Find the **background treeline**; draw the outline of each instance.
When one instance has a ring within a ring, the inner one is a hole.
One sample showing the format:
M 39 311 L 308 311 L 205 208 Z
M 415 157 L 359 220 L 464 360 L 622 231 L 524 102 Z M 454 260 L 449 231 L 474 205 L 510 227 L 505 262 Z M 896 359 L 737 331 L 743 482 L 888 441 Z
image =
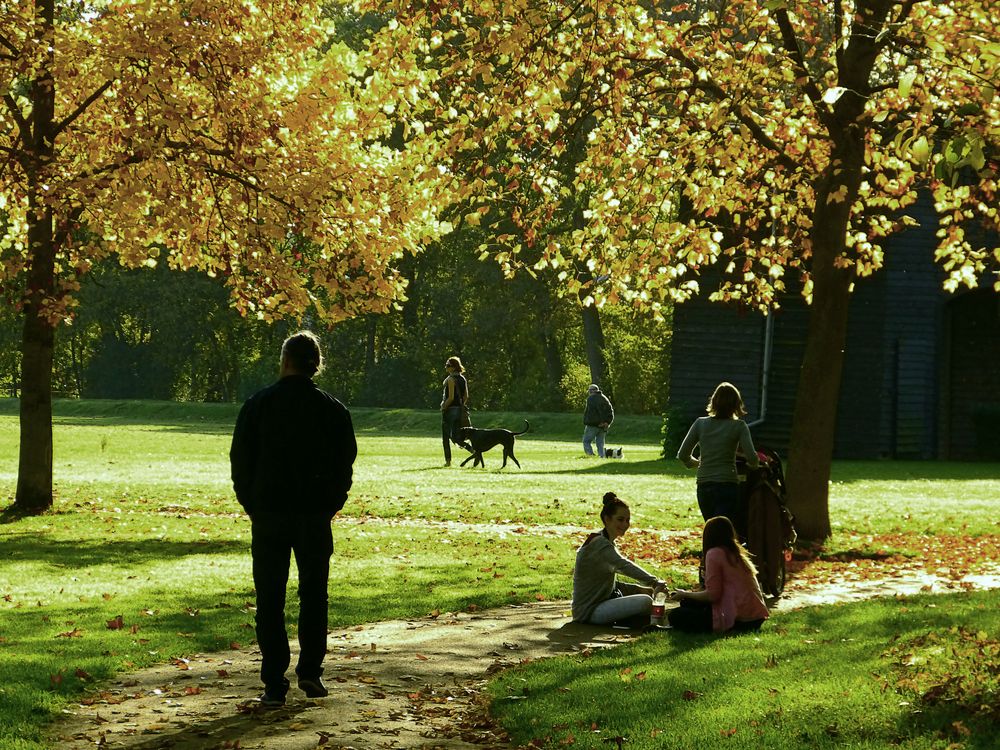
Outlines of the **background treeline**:
M 581 409 L 592 375 L 587 356 L 581 303 L 556 295 L 557 281 L 524 273 L 506 280 L 495 263 L 478 261 L 459 234 L 400 264 L 410 284 L 407 300 L 388 313 L 344 321 L 329 330 L 309 320 L 267 322 L 243 318 L 231 308 L 224 283 L 199 272 L 167 269 L 125 270 L 112 260 L 96 267 L 82 281 L 75 319 L 57 330 L 53 389 L 63 397 L 164 399 L 217 402 L 238 401 L 275 378 L 280 343 L 289 332 L 308 325 L 322 335 L 328 367 L 318 380 L 350 405 L 429 408 L 438 406 L 445 357 L 456 353 L 467 365 L 474 408 L 516 411 Z M 664 411 L 668 377 L 670 328 L 622 307 L 604 306 L 598 311 L 607 365 L 605 385 L 620 412 L 658 414 Z M 11 308 L 0 307 L 0 387 L 5 395 L 18 395 L 21 321 Z

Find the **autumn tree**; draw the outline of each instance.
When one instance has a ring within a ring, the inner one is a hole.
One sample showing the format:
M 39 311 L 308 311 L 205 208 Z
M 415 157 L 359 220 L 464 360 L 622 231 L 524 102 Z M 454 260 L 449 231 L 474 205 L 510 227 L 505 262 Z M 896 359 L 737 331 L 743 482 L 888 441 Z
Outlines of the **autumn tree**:
M 655 313 L 698 292 L 701 270 L 721 267 L 725 277 L 711 297 L 772 309 L 794 281 L 812 307 L 788 457 L 790 497 L 803 537 L 819 539 L 830 535 L 828 492 L 851 285 L 884 265 L 884 240 L 909 222 L 904 211 L 923 189 L 933 191 L 941 228 L 936 256 L 948 273 L 947 287 L 975 286 L 999 265 L 996 177 L 1000 101 L 995 92 L 1000 54 L 995 6 L 987 0 L 833 0 L 799 4 L 784 0 L 720 0 L 688 3 L 617 0 L 466 0 L 393 2 L 394 17 L 378 42 L 385 63 L 417 49 L 438 76 L 432 113 L 449 133 L 451 149 L 467 177 L 463 196 L 482 227 L 499 227 L 487 249 L 508 270 L 556 269 L 569 293 L 631 304 Z M 552 217 L 576 200 L 585 220 L 570 233 L 551 233 Z M 587 154 L 576 164 L 571 185 L 560 179 L 560 161 L 584 131 Z M 576 271 L 582 265 L 607 279 L 600 288 Z
M 0 74 L 4 82 L 0 127 L 0 284 L 23 319 L 19 463 L 15 507 L 30 513 L 52 504 L 51 367 L 56 326 L 71 318 L 79 280 L 95 262 L 114 256 L 126 268 L 167 264 L 224 278 L 234 304 L 243 312 L 265 320 L 310 310 L 318 318 L 334 321 L 364 312 L 385 310 L 402 291 L 394 261 L 440 231 L 434 208 L 443 201 L 438 170 L 430 167 L 434 139 L 409 129 L 404 150 L 389 144 L 398 121 L 393 113 L 421 96 L 423 74 L 415 68 L 375 69 L 366 55 L 340 44 L 315 3 L 286 0 L 17 0 L 0 2 Z

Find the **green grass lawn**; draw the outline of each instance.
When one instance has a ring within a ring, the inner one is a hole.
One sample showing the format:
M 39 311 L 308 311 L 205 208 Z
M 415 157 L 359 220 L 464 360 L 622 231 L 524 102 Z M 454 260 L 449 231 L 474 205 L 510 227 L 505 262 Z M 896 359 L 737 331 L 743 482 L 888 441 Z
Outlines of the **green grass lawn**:
M 648 635 L 626 646 L 566 658 L 541 660 L 506 672 L 491 684 L 492 710 L 511 731 L 515 743 L 537 747 L 609 748 L 615 737 L 625 737 L 630 750 L 713 748 L 756 750 L 760 748 L 979 749 L 996 748 L 1000 693 L 999 594 L 993 592 L 875 600 L 849 606 L 820 607 L 777 615 L 758 634 L 719 638 L 672 633 Z
M 49 515 L 0 522 L 0 748 L 40 748 L 44 726 L 74 695 L 115 673 L 253 639 L 248 524 L 231 493 L 227 457 L 236 405 L 62 401 L 56 403 L 54 464 L 57 503 Z M 352 497 L 335 524 L 335 571 L 346 584 L 331 590 L 333 626 L 545 598 L 569 598 L 573 551 L 583 528 L 597 527 L 601 494 L 612 489 L 632 504 L 634 532 L 627 537 L 629 552 L 671 579 L 692 582 L 691 550 L 700 520 L 694 498 L 694 474 L 659 456 L 659 419 L 621 415 L 608 444 L 625 446 L 624 462 L 583 458 L 579 414 L 527 414 L 533 430 L 518 440 L 516 452 L 523 466 L 499 470 L 500 452 L 486 454 L 487 470 L 442 466 L 438 415 L 432 411 L 355 409 L 360 448 Z M 927 556 L 974 545 L 997 550 L 1000 468 L 996 464 L 836 463 L 830 499 L 836 534 L 811 570 L 826 564 L 834 571 L 861 564 L 884 571 L 887 546 L 897 560 L 920 565 Z M 0 399 L 0 507 L 13 501 L 17 461 L 16 403 Z M 524 414 L 473 414 L 477 424 L 519 428 Z M 691 536 L 662 541 L 652 530 L 692 532 Z M 538 708 L 534 733 L 547 708 L 535 700 L 513 702 Z M 940 607 L 942 614 L 965 611 L 951 603 Z M 550 728 L 529 736 L 557 736 Z M 698 653 L 711 653 L 717 646 L 706 644 Z

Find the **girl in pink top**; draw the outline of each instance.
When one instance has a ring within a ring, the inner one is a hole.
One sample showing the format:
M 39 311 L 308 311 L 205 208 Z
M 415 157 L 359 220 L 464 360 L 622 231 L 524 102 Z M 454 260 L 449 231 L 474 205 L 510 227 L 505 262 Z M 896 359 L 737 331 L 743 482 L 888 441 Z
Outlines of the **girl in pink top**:
M 673 628 L 690 632 L 710 632 L 721 633 L 732 631 L 757 630 L 768 616 L 768 611 L 756 576 L 757 572 L 746 551 L 739 543 L 732 522 L 724 516 L 716 516 L 706 522 L 703 533 L 703 550 L 705 569 L 705 588 L 699 591 L 675 590 L 670 596 L 681 604 L 667 613 L 668 621 Z

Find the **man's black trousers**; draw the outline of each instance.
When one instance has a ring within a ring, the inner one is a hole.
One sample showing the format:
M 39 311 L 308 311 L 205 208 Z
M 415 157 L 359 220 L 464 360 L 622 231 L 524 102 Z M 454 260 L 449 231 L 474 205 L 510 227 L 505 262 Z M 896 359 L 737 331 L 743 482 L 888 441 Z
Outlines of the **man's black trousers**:
M 327 642 L 329 565 L 333 549 L 330 515 L 326 513 L 293 515 L 270 512 L 255 512 L 252 517 L 252 545 L 253 577 L 256 590 L 256 635 L 262 656 L 261 679 L 270 695 L 285 695 L 289 684 L 285 674 L 290 664 L 290 648 L 284 620 L 285 601 L 291 554 L 295 556 L 299 579 L 298 592 L 299 601 L 298 638 L 300 650 L 296 673 L 300 679 L 318 679 L 322 674 Z

